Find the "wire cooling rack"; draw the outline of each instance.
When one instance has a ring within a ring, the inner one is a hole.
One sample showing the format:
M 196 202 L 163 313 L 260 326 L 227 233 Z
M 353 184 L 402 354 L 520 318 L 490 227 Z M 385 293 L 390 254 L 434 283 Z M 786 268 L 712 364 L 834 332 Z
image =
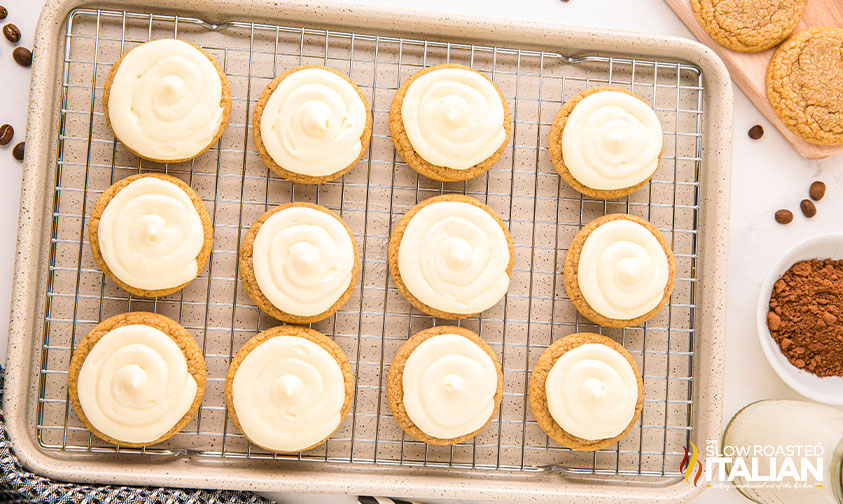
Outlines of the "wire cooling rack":
M 176 456 L 264 459 L 518 471 L 555 470 L 604 478 L 642 476 L 652 483 L 679 476 L 679 462 L 691 435 L 697 240 L 703 101 L 702 73 L 697 67 L 681 63 L 601 56 L 569 57 L 553 52 L 241 22 L 214 25 L 194 18 L 79 8 L 68 16 L 62 83 L 61 120 L 36 426 L 38 444 L 49 451 Z M 337 211 L 352 229 L 362 252 L 362 274 L 351 298 L 335 316 L 311 326 L 334 338 L 348 356 L 356 377 L 352 413 L 327 443 L 299 455 L 272 454 L 249 444 L 226 417 L 223 380 L 231 357 L 253 334 L 277 324 L 250 301 L 237 277 L 239 243 L 253 220 L 270 207 L 291 201 L 313 201 Z M 392 226 L 416 202 L 444 193 L 468 194 L 490 205 L 507 224 L 515 242 L 515 267 L 508 295 L 498 305 L 459 324 L 480 334 L 496 352 L 504 369 L 504 395 L 501 408 L 490 425 L 470 441 L 449 447 L 426 445 L 405 435 L 391 417 L 385 398 L 385 378 L 392 355 L 412 333 L 442 322 L 418 311 L 399 295 L 387 272 L 387 245 Z M 155 311 L 178 320 L 201 344 L 208 369 L 207 391 L 197 417 L 172 439 L 151 448 L 122 448 L 92 437 L 68 405 L 66 380 L 72 349 L 96 323 L 112 315 L 135 310 Z M 221 64 L 230 83 L 233 102 L 229 125 L 215 147 L 189 163 L 163 165 L 137 159 L 110 135 L 102 111 L 102 86 L 112 63 L 126 50 L 144 41 L 165 37 L 183 38 L 203 47 Z M 214 219 L 214 248 L 207 268 L 181 292 L 155 299 L 131 296 L 107 279 L 96 266 L 87 243 L 86 221 L 98 196 L 112 183 L 133 173 L 162 172 L 184 179 L 197 191 Z M 396 154 L 388 134 L 388 108 L 398 84 L 422 67 L 447 62 L 467 64 L 493 79 L 505 94 L 514 117 L 512 140 L 500 161 L 488 173 L 464 183 L 439 183 L 417 175 Z M 275 176 L 262 164 L 252 140 L 249 121 L 256 98 L 273 76 L 297 64 L 323 64 L 347 74 L 364 92 L 374 111 L 372 143 L 360 164 L 339 180 L 314 186 L 293 184 Z M 541 431 L 530 412 L 526 394 L 530 371 L 541 353 L 553 340 L 577 331 L 596 331 L 615 338 L 630 351 L 644 375 L 645 401 L 640 421 L 622 441 L 598 452 L 578 453 L 555 444 Z M 645 325 L 617 330 L 599 328 L 577 314 L 565 293 L 560 270 L 568 244 L 582 225 L 602 214 L 625 211 L 649 219 L 667 235 L 677 258 L 677 283 L 669 304 Z M 563 101 L 587 87 L 606 84 L 621 86 L 641 96 L 655 108 L 664 128 L 664 155 L 652 182 L 627 198 L 607 201 L 582 197 L 558 178 L 545 148 L 552 118 Z

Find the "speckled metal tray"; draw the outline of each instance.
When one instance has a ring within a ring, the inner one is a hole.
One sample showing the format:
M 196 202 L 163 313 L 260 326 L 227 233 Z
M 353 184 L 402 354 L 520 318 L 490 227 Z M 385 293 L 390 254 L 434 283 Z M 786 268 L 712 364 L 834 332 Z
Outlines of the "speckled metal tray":
M 449 18 L 345 5 L 212 0 L 174 10 L 163 0 L 144 0 L 128 5 L 56 0 L 45 7 L 37 35 L 4 409 L 16 451 L 31 470 L 61 479 L 119 483 L 553 502 L 613 501 L 618 502 L 683 501 L 697 490 L 683 481 L 679 468 L 684 446 L 720 437 L 732 91 L 724 67 L 708 49 L 689 41 L 546 25 Z M 364 259 L 360 282 L 349 302 L 334 317 L 313 326 L 336 340 L 348 355 L 356 375 L 354 409 L 328 443 L 296 456 L 270 454 L 249 444 L 226 417 L 222 387 L 230 356 L 254 333 L 277 323 L 254 307 L 237 279 L 236 260 L 241 238 L 252 221 L 270 206 L 290 201 L 314 201 L 338 211 L 354 230 Z M 489 427 L 471 441 L 447 448 L 412 441 L 395 423 L 384 400 L 384 378 L 393 354 L 409 334 L 441 322 L 415 310 L 399 295 L 386 270 L 386 246 L 392 226 L 416 202 L 441 193 L 465 193 L 488 203 L 507 223 L 515 241 L 516 259 L 512 284 L 506 299 L 480 316 L 460 321 L 483 336 L 498 354 L 504 369 L 505 392 L 501 410 Z M 177 319 L 198 339 L 209 369 L 208 387 L 198 418 L 168 442 L 144 449 L 121 449 L 92 437 L 67 405 L 66 370 L 74 346 L 100 319 L 130 310 L 152 310 Z M 148 39 L 175 36 L 201 45 L 222 64 L 232 89 L 233 105 L 229 126 L 218 145 L 192 162 L 164 165 L 139 161 L 109 134 L 101 109 L 102 83 L 112 63 L 127 49 Z M 110 183 L 137 172 L 167 172 L 192 184 L 214 217 L 215 243 L 209 266 L 182 292 L 156 299 L 132 297 L 104 277 L 92 260 L 84 231 L 93 202 Z M 416 175 L 395 153 L 388 135 L 387 109 L 398 84 L 421 67 L 444 62 L 464 63 L 486 74 L 502 88 L 514 115 L 513 141 L 502 158 L 487 174 L 467 182 L 442 184 Z M 249 131 L 252 105 L 267 82 L 278 73 L 300 63 L 325 64 L 350 75 L 367 96 L 374 113 L 373 144 L 358 166 L 339 180 L 317 186 L 295 185 L 273 176 L 260 162 Z M 614 446 L 592 453 L 573 452 L 550 441 L 533 420 L 525 396 L 528 375 L 539 354 L 556 338 L 581 330 L 600 331 L 624 343 L 644 373 L 645 403 L 642 418 L 629 435 Z M 579 317 L 565 294 L 559 271 L 569 241 L 582 225 L 601 214 L 623 211 L 646 217 L 665 232 L 677 256 L 677 287 L 667 308 L 645 325 L 621 330 L 604 330 Z M 588 87 L 608 83 L 630 89 L 651 103 L 665 128 L 665 156 L 651 184 L 627 198 L 607 201 L 584 198 L 558 179 L 547 155 L 547 135 L 553 115 L 563 100 Z

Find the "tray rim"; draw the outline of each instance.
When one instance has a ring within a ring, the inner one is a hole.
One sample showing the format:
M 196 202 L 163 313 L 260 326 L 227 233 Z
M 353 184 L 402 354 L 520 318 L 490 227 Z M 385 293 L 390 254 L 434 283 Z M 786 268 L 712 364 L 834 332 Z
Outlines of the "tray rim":
M 404 35 L 544 47 L 569 47 L 573 55 L 595 52 L 623 55 L 617 48 L 633 48 L 635 55 L 681 60 L 700 66 L 705 81 L 702 167 L 699 218 L 702 234 L 698 246 L 699 292 L 696 339 L 693 439 L 698 441 L 721 438 L 725 325 L 726 275 L 731 168 L 732 118 L 732 85 L 724 64 L 709 47 L 687 39 L 614 30 L 570 27 L 559 24 L 447 15 L 412 10 L 327 2 L 309 3 L 305 0 L 285 0 L 283 12 L 273 0 L 190 0 L 180 9 L 168 8 L 166 0 L 134 0 L 122 3 L 93 0 L 48 0 L 40 16 L 35 41 L 26 142 L 31 146 L 24 163 L 3 407 L 13 448 L 26 469 L 55 479 L 95 483 L 221 488 L 266 491 L 404 495 L 408 497 L 553 502 L 564 496 L 571 503 L 595 502 L 610 498 L 615 502 L 683 502 L 702 491 L 680 480 L 662 485 L 640 486 L 564 477 L 552 472 L 522 474 L 500 479 L 501 472 L 484 472 L 446 471 L 415 468 L 322 464 L 317 472 L 308 464 L 286 462 L 282 472 L 274 461 L 248 461 L 248 467 L 227 459 L 218 461 L 183 457 L 152 463 L 142 458 L 116 458 L 122 465 L 100 461 L 86 454 L 60 456 L 40 450 L 34 437 L 34 403 L 31 395 L 36 393 L 41 334 L 38 314 L 43 313 L 44 259 L 49 249 L 45 221 L 51 213 L 44 203 L 51 202 L 50 171 L 55 166 L 57 135 L 58 118 L 56 77 L 61 75 L 63 32 L 68 14 L 75 8 L 104 8 L 178 14 L 209 19 L 255 20 L 348 28 L 378 33 L 399 32 Z M 361 480 L 360 473 L 378 474 L 376 478 Z M 208 468 L 197 475 L 196 466 Z

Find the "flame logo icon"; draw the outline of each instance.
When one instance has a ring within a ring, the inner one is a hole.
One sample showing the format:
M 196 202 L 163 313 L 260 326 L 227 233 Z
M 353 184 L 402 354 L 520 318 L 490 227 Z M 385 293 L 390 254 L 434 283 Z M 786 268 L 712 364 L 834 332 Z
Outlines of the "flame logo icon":
M 698 451 L 693 442 L 690 442 L 691 449 L 690 453 L 687 447 L 683 447 L 685 453 L 680 465 L 680 472 L 684 473 L 684 479 L 689 485 L 692 484 L 696 487 L 701 476 L 702 472 L 702 467 L 701 463 L 698 459 Z M 690 479 L 691 475 L 695 465 L 697 469 L 695 476 L 692 483 Z

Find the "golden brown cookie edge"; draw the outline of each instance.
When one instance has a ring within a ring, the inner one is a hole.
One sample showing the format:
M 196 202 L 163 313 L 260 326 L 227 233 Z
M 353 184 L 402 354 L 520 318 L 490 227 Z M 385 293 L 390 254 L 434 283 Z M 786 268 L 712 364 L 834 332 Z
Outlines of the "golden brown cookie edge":
M 429 198 L 417 204 L 405 213 L 396 225 L 391 234 L 388 246 L 388 261 L 390 273 L 395 284 L 402 296 L 410 302 L 414 307 L 427 314 L 436 317 L 451 320 L 457 320 L 473 316 L 478 314 L 460 314 L 443 311 L 429 306 L 421 301 L 412 294 L 403 282 L 398 266 L 398 254 L 401 240 L 408 224 L 416 213 L 429 204 L 445 201 L 454 201 L 472 204 L 482 209 L 494 218 L 503 231 L 507 241 L 510 259 L 507 269 L 507 273 L 511 279 L 514 265 L 514 243 L 504 221 L 487 205 L 474 198 L 459 194 L 446 194 Z
M 351 407 L 354 390 L 354 376 L 348 358 L 339 346 L 332 339 L 317 331 L 309 328 L 293 325 L 281 325 L 263 331 L 254 336 L 245 343 L 233 357 L 226 375 L 224 392 L 227 411 L 234 424 L 248 441 L 265 450 L 278 453 L 300 453 L 311 449 L 324 443 L 339 429 L 349 412 Z M 291 336 L 303 338 L 317 344 L 331 354 L 340 367 L 344 379 L 345 391 L 345 399 L 340 414 L 340 421 L 333 432 L 317 443 L 297 451 L 292 452 L 278 451 L 262 446 L 247 437 L 240 424 L 233 403 L 233 380 L 240 365 L 250 352 L 268 340 L 279 336 Z
M 371 139 L 373 124 L 373 118 L 371 109 L 360 88 L 346 75 L 326 66 L 309 64 L 294 67 L 280 74 L 268 83 L 260 95 L 255 105 L 252 116 L 252 134 L 259 154 L 262 161 L 272 172 L 281 177 L 292 182 L 306 184 L 317 184 L 327 182 L 339 178 L 356 166 L 368 150 Z M 315 68 L 325 70 L 341 77 L 350 83 L 362 101 L 365 109 L 367 118 L 363 133 L 361 135 L 361 151 L 357 158 L 348 166 L 328 175 L 320 176 L 309 176 L 288 170 L 279 165 L 269 154 L 264 145 L 261 132 L 261 117 L 267 102 L 272 93 L 283 80 L 298 71 L 309 68 Z
M 666 304 L 675 286 L 676 268 L 675 258 L 670 245 L 660 230 L 647 220 L 630 214 L 609 214 L 593 220 L 579 231 L 572 241 L 565 255 L 563 270 L 563 279 L 565 288 L 569 298 L 579 313 L 595 323 L 606 327 L 619 328 L 633 326 L 640 324 L 656 315 Z M 578 265 L 583 245 L 590 234 L 601 225 L 614 220 L 627 220 L 638 223 L 646 228 L 656 237 L 666 254 L 669 267 L 669 278 L 661 302 L 653 309 L 645 314 L 633 319 L 613 319 L 600 314 L 591 307 L 581 293 L 578 282 Z
M 791 67 L 783 62 L 788 51 L 797 50 L 797 45 L 805 43 L 807 39 L 816 34 L 836 32 L 843 38 L 843 28 L 828 26 L 815 26 L 798 31 L 776 49 L 768 65 L 766 75 L 766 91 L 769 104 L 780 121 L 793 133 L 806 142 L 816 145 L 838 145 L 843 144 L 843 132 L 836 134 L 829 134 L 830 138 L 821 138 L 810 127 L 802 109 L 802 116 L 791 116 L 792 107 L 788 107 L 787 100 L 782 96 L 784 84 L 792 79 L 793 75 Z M 796 96 L 797 101 L 803 100 L 801 96 Z M 823 137 L 827 133 L 822 129 Z M 799 52 L 796 56 L 802 53 L 799 47 Z
M 412 336 L 401 346 L 390 364 L 387 377 L 387 397 L 390 410 L 396 422 L 404 431 L 415 439 L 426 443 L 438 445 L 449 445 L 463 442 L 474 437 L 487 427 L 495 417 L 502 401 L 503 387 L 503 374 L 498 358 L 492 349 L 479 335 L 465 328 L 454 326 L 436 326 L 417 332 Z M 483 349 L 486 354 L 490 356 L 495 364 L 498 380 L 495 398 L 495 407 L 487 422 L 480 428 L 470 433 L 456 438 L 446 439 L 430 436 L 417 427 L 408 416 L 403 403 L 403 371 L 407 360 L 412 353 L 421 343 L 430 338 L 442 334 L 457 334 L 465 337 Z
M 93 327 L 79 343 L 74 350 L 69 366 L 68 375 L 68 395 L 73 409 L 85 426 L 96 436 L 110 443 L 128 447 L 142 447 L 159 443 L 172 437 L 188 424 L 199 410 L 205 391 L 207 372 L 201 348 L 187 330 L 177 322 L 163 315 L 147 312 L 129 312 L 110 317 Z M 128 443 L 109 436 L 97 430 L 89 421 L 85 415 L 78 398 L 77 383 L 79 373 L 87 356 L 98 341 L 110 331 L 119 327 L 135 324 L 146 325 L 160 330 L 169 336 L 180 348 L 187 362 L 188 371 L 197 382 L 197 391 L 190 408 L 180 420 L 166 433 L 154 441 L 147 443 Z
M 220 104 L 223 108 L 223 114 L 220 127 L 212 140 L 202 149 L 193 156 L 174 160 L 166 160 L 149 157 L 140 154 L 121 141 L 122 145 L 131 153 L 140 158 L 150 161 L 163 164 L 173 164 L 192 160 L 205 152 L 218 142 L 227 126 L 230 118 L 231 102 L 230 86 L 222 68 L 208 52 L 195 44 L 181 39 L 176 39 L 190 45 L 202 52 L 213 64 L 220 78 L 222 86 L 222 91 Z M 131 48 L 120 56 L 112 65 L 104 83 L 102 103 L 105 120 L 112 135 L 119 140 L 112 127 L 109 118 L 108 102 L 110 95 L 110 89 L 117 70 L 124 57 L 142 44 Z M 154 39 L 143 43 L 153 42 L 160 39 Z
M 580 451 L 593 451 L 608 447 L 625 437 L 637 422 L 643 408 L 644 391 L 642 375 L 630 353 L 621 345 L 610 338 L 594 333 L 575 333 L 561 338 L 549 346 L 540 356 L 531 373 L 529 385 L 529 399 L 531 411 L 541 429 L 552 439 L 563 446 Z M 624 431 L 614 437 L 598 440 L 586 440 L 573 435 L 564 430 L 552 417 L 548 407 L 545 386 L 547 375 L 555 363 L 563 354 L 572 349 L 588 343 L 596 343 L 606 345 L 622 354 L 632 368 L 638 384 L 638 397 L 634 416 Z
M 468 180 L 486 172 L 499 160 L 506 148 L 511 137 L 512 127 L 511 115 L 507 100 L 498 86 L 482 73 L 464 65 L 454 64 L 441 64 L 425 68 L 416 72 L 402 83 L 392 100 L 389 113 L 389 125 L 390 135 L 397 152 L 401 157 L 413 170 L 422 175 L 441 182 L 448 182 Z M 412 146 L 404 128 L 401 109 L 406 92 L 413 81 L 425 74 L 444 68 L 451 68 L 467 70 L 478 73 L 491 82 L 498 94 L 504 107 L 504 128 L 506 132 L 506 138 L 498 150 L 485 160 L 465 170 L 460 170 L 432 164 L 421 157 Z
M 562 135 L 569 116 L 579 102 L 590 95 L 605 91 L 621 92 L 637 98 L 646 103 L 641 97 L 625 89 L 615 86 L 605 85 L 588 88 L 578 93 L 565 102 L 557 112 L 552 122 L 548 140 L 550 159 L 560 177 L 569 185 L 580 193 L 594 198 L 605 199 L 613 199 L 629 195 L 646 185 L 654 177 L 655 172 L 638 184 L 626 188 L 607 190 L 595 189 L 587 186 L 578 181 L 570 172 L 564 162 L 561 145 Z M 659 154 L 659 164 L 663 153 L 664 142 L 662 142 L 662 150 Z
M 713 12 L 715 6 L 711 4 L 711 0 L 690 0 L 691 6 L 698 23 L 713 40 L 725 48 L 740 52 L 759 52 L 775 46 L 788 38 L 800 21 L 807 0 L 794 0 L 794 4 L 798 4 L 799 11 L 798 15 L 791 18 L 789 23 L 785 25 L 780 25 L 782 31 L 779 37 L 763 39 L 752 45 L 730 39 L 728 35 L 732 33 L 722 28 L 714 17 Z
M 184 288 L 198 276 L 208 262 L 212 251 L 214 234 L 213 225 L 210 215 L 200 197 L 188 184 L 177 178 L 169 175 L 158 173 L 146 173 L 129 176 L 116 182 L 107 188 L 97 200 L 92 210 L 88 225 L 88 240 L 94 260 L 106 276 L 124 290 L 137 296 L 146 297 L 160 297 L 176 292 Z M 197 272 L 193 279 L 178 286 L 169 288 L 150 290 L 136 288 L 120 280 L 108 267 L 101 253 L 98 240 L 98 227 L 102 214 L 107 206 L 118 192 L 134 181 L 146 177 L 155 178 L 172 183 L 184 191 L 191 200 L 202 222 L 204 238 L 203 246 L 196 258 L 197 264 Z
M 323 206 L 307 202 L 290 202 L 273 208 L 265 212 L 257 220 L 253 222 L 243 239 L 240 249 L 239 262 L 239 276 L 243 284 L 244 289 L 252 301 L 263 311 L 278 320 L 289 323 L 300 324 L 306 324 L 316 322 L 329 317 L 338 311 L 350 298 L 357 283 L 361 266 L 359 247 L 351 229 L 345 221 L 334 212 Z M 347 232 L 353 246 L 354 260 L 350 284 L 344 292 L 331 307 L 319 314 L 311 316 L 301 316 L 285 312 L 274 306 L 271 302 L 261 291 L 254 272 L 253 257 L 254 241 L 263 223 L 274 214 L 290 207 L 306 207 L 326 213 L 340 222 Z

